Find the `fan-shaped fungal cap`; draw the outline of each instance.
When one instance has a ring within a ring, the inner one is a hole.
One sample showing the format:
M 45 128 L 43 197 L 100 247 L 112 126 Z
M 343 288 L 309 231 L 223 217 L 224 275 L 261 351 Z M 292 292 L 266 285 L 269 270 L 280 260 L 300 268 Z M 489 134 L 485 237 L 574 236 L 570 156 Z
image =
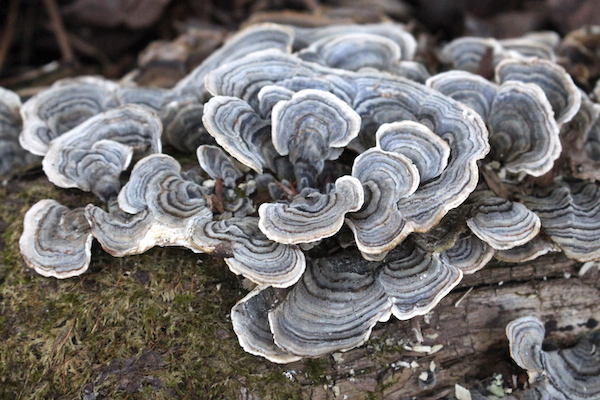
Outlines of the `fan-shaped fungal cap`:
M 47 152 L 49 142 L 60 135 L 76 126 L 87 119 L 106 110 L 117 106 L 117 102 L 114 96 L 118 87 L 116 83 L 98 77 L 82 77 L 73 79 L 65 79 L 57 82 L 50 88 L 37 94 L 25 102 L 21 110 L 23 121 L 23 129 L 19 139 L 22 147 L 37 155 L 43 155 Z
M 90 263 L 91 255 L 92 236 L 89 225 L 84 216 L 83 209 L 70 210 L 66 207 L 53 200 L 45 199 L 35 204 L 25 215 L 23 232 L 19 241 L 20 251 L 26 263 L 38 273 L 47 277 L 53 277 L 61 279 L 79 275 L 86 271 Z
M 251 354 L 262 356 L 273 362 L 280 363 L 287 363 L 299 360 L 300 357 L 292 355 L 275 345 L 268 321 L 268 313 L 276 307 L 284 299 L 287 294 L 288 290 L 269 287 L 261 287 L 259 286 L 237 303 L 231 310 L 231 317 L 233 328 L 237 335 L 240 344 L 244 350 Z
M 208 220 L 212 219 L 212 213 L 209 208 L 198 184 L 183 179 L 180 174 L 181 167 L 177 161 L 168 155 L 160 154 L 155 154 L 146 157 L 138 162 L 133 168 L 129 182 L 123 187 L 118 197 L 119 207 L 127 213 L 136 214 L 148 208 L 158 224 L 167 228 L 175 229 L 183 235 L 189 222 L 196 218 Z
M 410 241 L 406 241 L 389 253 L 378 276 L 378 280 L 382 285 L 392 304 L 392 314 L 401 320 L 406 320 L 416 316 L 425 314 L 435 307 L 461 280 L 463 275 L 461 270 L 445 262 L 435 253 L 427 253 L 415 246 Z
M 552 107 L 556 122 L 560 125 L 571 120 L 579 108 L 581 103 L 581 94 L 579 90 L 568 73 L 559 65 L 547 60 L 539 59 L 526 60 L 506 59 L 499 64 L 496 68 L 496 74 L 497 80 L 501 83 L 512 80 L 528 83 L 533 83 L 539 86 L 543 91 Z
M 600 335 L 596 332 L 591 333 L 581 339 L 577 345 L 571 348 L 551 351 L 543 351 L 542 344 L 545 333 L 544 326 L 540 320 L 534 317 L 526 316 L 513 321 L 507 325 L 506 331 L 509 341 L 510 354 L 517 364 L 531 375 L 538 378 L 538 382 L 533 382 L 531 390 L 538 389 L 542 396 L 534 392 L 534 398 L 549 398 L 563 400 L 586 400 L 597 399 L 600 394 L 600 358 L 597 353 L 597 347 L 600 343 Z
M 446 263 L 460 269 L 465 274 L 472 274 L 478 271 L 487 265 L 489 261 L 493 258 L 496 252 L 495 249 L 483 241 L 473 234 L 468 234 L 457 239 L 453 247 L 441 253 L 440 258 Z
M 20 114 L 21 104 L 20 97 L 15 93 L 7 89 L 0 87 L 0 176 L 7 176 L 13 173 L 20 167 L 39 162 L 39 158 L 22 148 L 19 143 L 19 136 L 22 126 L 22 122 Z
M 403 155 L 372 148 L 360 155 L 355 159 L 352 171 L 352 175 L 362 183 L 365 196 L 364 204 L 359 211 L 347 215 L 346 222 L 353 232 L 357 246 L 366 259 L 380 259 L 406 237 L 405 222 L 396 205 L 399 199 L 411 195 L 416 190 L 419 184 L 419 173 L 416 166 L 409 159 Z
M 190 233 L 191 246 L 204 252 L 223 257 L 232 272 L 243 276 L 260 285 L 269 285 L 275 287 L 287 287 L 297 282 L 304 271 L 306 263 L 303 252 L 297 247 L 274 242 L 268 239 L 258 228 L 258 219 L 253 217 L 235 218 L 219 221 L 204 221 L 198 218 L 191 228 Z
M 284 301 L 269 313 L 269 321 L 276 345 L 289 353 L 304 357 L 315 357 L 335 351 L 347 350 L 360 345 L 367 340 L 374 325 L 379 321 L 388 319 L 390 306 L 382 285 L 377 282 L 374 271 L 378 264 L 363 260 L 355 253 L 346 253 L 332 258 L 317 259 L 310 263 L 301 279 L 291 290 Z
M 447 166 L 450 153 L 450 145 L 424 125 L 413 121 L 402 121 L 400 122 L 388 123 L 380 126 L 376 133 L 377 146 L 384 151 L 392 152 L 404 155 L 415 164 L 422 182 L 428 181 L 440 175 Z
M 201 167 L 213 180 L 221 179 L 226 187 L 235 188 L 235 181 L 243 176 L 243 174 L 237 167 L 229 156 L 219 147 L 208 145 L 200 145 L 197 150 L 197 156 Z
M 468 37 L 462 37 L 452 41 L 443 47 L 441 53 L 441 58 L 446 62 L 452 64 L 455 69 L 477 73 L 481 67 L 481 62 L 484 57 L 500 57 L 504 50 L 497 40 L 490 38 Z
M 541 37 L 541 32 L 537 37 L 535 36 L 515 38 L 499 40 L 499 42 L 506 52 L 516 52 L 520 55 L 527 57 L 550 60 L 552 62 L 556 62 L 556 55 L 551 44 L 552 41 L 556 44 L 560 41 L 560 37 L 552 36 L 550 32 L 548 30 L 546 38 Z M 542 40 L 536 40 L 536 38 L 540 38 Z
M 294 34 L 293 30 L 285 26 L 267 23 L 265 24 L 259 24 L 246 28 L 230 38 L 221 48 L 214 52 L 207 58 L 193 71 L 183 79 L 174 87 L 173 91 L 182 95 L 187 94 L 198 97 L 203 101 L 206 90 L 204 86 L 204 80 L 207 73 L 217 67 L 230 61 L 239 59 L 247 55 L 261 50 L 272 49 L 277 49 L 284 52 L 290 52 Z
M 454 99 L 471 107 L 486 121 L 490 113 L 490 108 L 498 90 L 498 86 L 484 78 L 471 72 L 458 70 L 452 70 L 435 75 L 426 80 L 426 85 Z
M 506 328 L 506 334 L 509 340 L 509 348 L 511 356 L 516 363 L 522 368 L 528 371 L 538 372 L 542 372 L 544 367 L 540 358 L 545 333 L 545 329 L 542 323 L 537 318 L 528 316 L 520 318 L 509 323 Z
M 299 52 L 298 56 L 304 60 L 316 62 L 330 67 L 356 71 L 362 68 L 374 68 L 380 70 L 386 70 L 401 60 L 401 51 L 399 45 L 392 40 L 379 35 L 363 33 L 348 33 L 320 39 L 314 42 L 308 47 Z
M 272 110 L 275 105 L 281 101 L 287 101 L 291 99 L 295 92 L 292 90 L 284 87 L 273 85 L 266 85 L 258 92 L 257 96 L 259 103 L 258 107 L 263 118 L 271 119 Z
M 119 209 L 117 204 L 113 204 L 109 205 L 109 214 L 97 206 L 90 204 L 85 207 L 85 216 L 91 228 L 91 232 L 101 245 L 105 251 L 115 257 L 120 257 L 131 255 L 140 254 L 155 246 L 157 243 L 164 245 L 169 244 L 160 233 L 156 226 L 152 213 L 147 208 L 136 214 L 129 214 Z
M 127 168 L 134 152 L 138 156 L 161 151 L 160 136 L 162 126 L 157 116 L 140 106 L 130 104 L 97 115 L 87 120 L 70 131 L 51 141 L 43 162 L 43 168 L 50 181 L 60 187 L 68 188 L 77 187 L 86 191 L 91 191 L 105 201 L 118 194 L 120 187 L 119 176 L 121 171 Z
M 535 259 L 550 252 L 559 252 L 561 251 L 560 247 L 544 235 L 540 234 L 525 244 L 506 250 L 496 251 L 493 257 L 498 260 L 511 263 L 518 263 L 530 261 Z
M 490 133 L 490 142 L 493 158 L 504 163 L 505 168 L 510 172 L 518 173 L 525 172 L 533 176 L 540 176 L 549 171 L 560 154 L 561 148 L 558 126 L 552 116 L 552 110 L 543 92 L 537 85 L 508 80 L 501 85 L 491 107 L 490 113 L 487 121 Z
M 295 30 L 294 48 L 305 48 L 318 41 L 335 40 L 335 38 L 349 34 L 364 35 L 374 35 L 383 37 L 391 40 L 399 46 L 401 56 L 403 60 L 413 60 L 417 47 L 417 43 L 415 38 L 407 31 L 403 25 L 395 23 L 381 23 L 377 24 L 351 25 L 339 25 L 315 28 L 291 27 Z
M 307 188 L 302 190 L 289 204 L 281 203 L 264 203 L 259 208 L 259 228 L 270 239 L 280 243 L 293 244 L 314 242 L 333 235 L 342 227 L 344 220 L 344 215 L 349 212 L 358 211 L 362 206 L 364 199 L 364 194 L 362 186 L 359 180 L 350 176 L 342 176 L 336 180 L 334 187 L 325 194 L 320 193 L 314 189 Z
M 475 210 L 474 215 L 467 219 L 467 225 L 476 236 L 497 250 L 505 250 L 525 244 L 534 238 L 539 232 L 541 224 L 539 217 L 522 204 L 509 201 L 497 196 L 490 190 L 475 191 L 471 198 Z
M 577 182 L 571 184 L 565 183 L 553 189 L 548 193 L 541 193 L 535 196 L 523 196 L 524 204 L 539 216 L 543 230 L 553 241 L 559 245 L 567 257 L 583 262 L 597 260 L 600 256 L 600 237 L 597 233 L 600 228 L 600 186 L 596 183 Z
M 203 120 L 206 129 L 225 150 L 243 164 L 261 173 L 267 163 L 262 154 L 262 148 L 265 142 L 270 140 L 269 132 L 265 128 L 269 127 L 270 123 L 259 116 L 249 104 L 235 97 L 219 96 L 211 99 L 205 104 Z
M 162 137 L 163 144 L 171 145 L 181 152 L 192 153 L 202 144 L 214 144 L 214 139 L 207 132 L 202 122 L 204 110 L 204 104 L 199 103 L 196 98 L 188 97 L 182 98 L 177 95 L 177 100 L 171 101 L 165 106 L 161 112 L 161 119 L 164 125 Z
M 314 185 L 317 175 L 322 171 L 325 160 L 336 159 L 340 154 L 339 149 L 345 147 L 351 140 L 357 136 L 360 129 L 361 119 L 351 107 L 331 93 L 312 89 L 306 89 L 294 94 L 290 100 L 277 103 L 272 110 L 272 140 L 275 148 L 280 155 L 289 155 L 290 160 L 293 164 L 299 188 L 310 187 Z

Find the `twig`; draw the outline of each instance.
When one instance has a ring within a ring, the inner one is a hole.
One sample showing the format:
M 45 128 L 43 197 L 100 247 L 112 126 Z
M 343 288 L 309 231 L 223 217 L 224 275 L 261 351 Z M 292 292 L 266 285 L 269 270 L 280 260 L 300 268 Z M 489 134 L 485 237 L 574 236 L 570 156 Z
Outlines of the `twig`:
M 75 61 L 74 53 L 68 39 L 67 33 L 65 28 L 57 5 L 55 0 L 44 0 L 44 4 L 51 21 L 51 26 L 59 46 L 64 63 L 69 64 L 73 64 Z
M 18 7 L 21 0 L 12 0 L 9 5 L 9 9 L 5 26 L 4 33 L 0 42 L 0 71 L 2 71 L 6 58 L 11 46 L 13 39 L 17 21 L 18 13 Z

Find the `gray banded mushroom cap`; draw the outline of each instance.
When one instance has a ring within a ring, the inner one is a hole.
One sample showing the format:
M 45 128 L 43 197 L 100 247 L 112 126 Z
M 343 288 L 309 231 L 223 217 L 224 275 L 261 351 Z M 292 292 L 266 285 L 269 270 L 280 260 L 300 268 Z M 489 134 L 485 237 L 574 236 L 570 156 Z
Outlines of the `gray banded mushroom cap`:
M 243 349 L 249 353 L 267 358 L 270 361 L 278 363 L 288 363 L 299 360 L 301 357 L 293 355 L 285 351 L 276 345 L 268 322 L 268 313 L 276 307 L 286 297 L 288 290 L 269 287 L 263 287 L 259 286 L 252 291 L 235 305 L 231 311 L 231 317 L 233 328 Z
M 235 97 L 219 96 L 210 99 L 204 106 L 203 122 L 208 132 L 215 138 L 216 142 L 241 163 L 260 173 L 268 163 L 263 156 L 261 146 L 266 140 L 270 140 L 269 132 L 264 129 L 270 127 L 270 122 L 263 119 L 257 113 L 248 103 Z
M 294 36 L 294 32 L 291 28 L 277 24 L 265 23 L 248 27 L 230 38 L 221 48 L 214 52 L 201 63 L 198 67 L 182 80 L 173 88 L 173 92 L 183 95 L 190 95 L 198 97 L 201 101 L 205 101 L 206 91 L 204 84 L 204 79 L 208 72 L 223 64 L 233 60 L 239 59 L 247 55 L 261 50 L 274 49 L 285 52 L 290 52 L 292 43 Z
M 390 39 L 379 35 L 364 33 L 347 33 L 334 36 L 333 38 L 326 37 L 314 42 L 308 47 L 296 54 L 303 60 L 317 62 L 330 67 L 356 71 L 362 68 L 372 68 L 380 70 L 386 70 L 390 68 L 401 60 L 401 50 L 398 44 Z
M 539 216 L 543 230 L 563 251 L 567 257 L 583 262 L 596 260 L 600 258 L 600 237 L 597 233 L 600 229 L 600 186 L 596 183 L 577 182 L 573 183 L 565 183 L 553 188 L 547 193 L 540 193 L 534 196 L 523 196 L 524 204 Z
M 579 90 L 568 73 L 559 65 L 550 61 L 541 59 L 523 60 L 518 60 L 509 58 L 501 62 L 496 68 L 496 78 L 501 83 L 511 80 L 536 84 L 542 89 L 551 105 L 554 112 L 554 117 L 558 125 L 560 125 L 571 120 L 581 105 L 581 94 Z
M 450 153 L 450 146 L 444 140 L 434 133 L 425 125 L 412 121 L 402 121 L 400 122 L 388 123 L 380 126 L 376 133 L 376 141 L 379 148 L 385 151 L 401 154 L 405 156 L 414 163 L 418 170 L 421 182 L 428 181 L 439 176 L 447 166 Z
M 25 215 L 23 232 L 19 241 L 20 251 L 26 263 L 40 275 L 62 279 L 80 275 L 88 269 L 91 257 L 91 248 L 93 237 L 88 223 L 84 216 L 84 210 L 80 208 L 72 210 L 51 199 L 44 199 L 35 204 Z
M 87 119 L 108 109 L 116 107 L 118 103 L 114 97 L 118 87 L 116 83 L 98 77 L 82 77 L 73 79 L 66 79 L 58 81 L 47 90 L 42 91 L 25 102 L 21 110 L 23 121 L 23 129 L 19 139 L 22 147 L 37 155 L 43 155 L 47 152 L 49 142 L 60 135 L 75 127 Z
M 448 264 L 458 268 L 465 274 L 472 274 L 484 268 L 496 253 L 495 249 L 479 238 L 471 233 L 458 238 L 452 247 L 442 252 L 440 256 L 443 261 Z
M 269 239 L 281 243 L 290 244 L 309 243 L 318 241 L 324 238 L 332 236 L 339 231 L 343 224 L 345 213 L 359 211 L 364 201 L 364 194 L 362 185 L 359 180 L 351 176 L 342 176 L 335 181 L 334 187 L 324 194 L 310 188 L 305 188 L 294 198 L 290 204 L 280 203 L 264 203 L 259 208 L 259 228 Z
M 448 264 L 435 253 L 427 253 L 416 246 L 410 241 L 406 241 L 389 253 L 378 276 L 378 280 L 382 285 L 392 305 L 391 311 L 395 317 L 401 320 L 407 320 L 419 315 L 423 315 L 430 311 L 462 280 L 463 274 L 461 270 L 452 265 Z
M 407 236 L 404 220 L 396 205 L 399 199 L 411 195 L 417 188 L 419 184 L 419 170 L 405 155 L 384 151 L 374 147 L 356 157 L 351 174 L 362 183 L 365 195 L 365 202 L 359 211 L 347 215 L 346 222 L 353 232 L 357 246 L 365 258 L 376 260 L 381 258 Z
M 15 93 L 7 89 L 0 87 L 0 177 L 8 176 L 12 174 L 19 168 L 39 162 L 39 158 L 22 148 L 19 142 L 19 137 L 22 127 L 22 122 L 20 113 L 21 105 L 20 97 Z
M 303 357 L 316 357 L 335 351 L 344 351 L 363 344 L 368 338 L 372 329 L 377 322 L 390 319 L 390 304 L 382 286 L 377 280 L 374 271 L 378 264 L 363 260 L 354 253 L 313 260 L 308 266 L 300 281 L 291 289 L 284 301 L 269 313 L 269 322 L 275 343 L 286 352 Z
M 518 246 L 524 245 L 538 235 L 541 225 L 539 217 L 522 204 L 502 199 L 489 190 L 474 191 L 472 199 L 475 210 L 474 215 L 467 219 L 467 225 L 476 236 L 497 250 L 506 250 Z
M 282 244 L 270 240 L 258 229 L 258 219 L 253 217 L 235 218 L 218 221 L 205 221 L 198 218 L 192 225 L 190 231 L 190 246 L 213 255 L 223 257 L 232 272 L 243 276 L 260 285 L 269 285 L 275 287 L 287 287 L 296 283 L 304 271 L 306 264 L 304 253 L 297 246 Z
M 119 173 L 128 167 L 133 155 L 140 156 L 161 151 L 160 135 L 162 130 L 162 124 L 156 115 L 140 106 L 130 104 L 95 115 L 73 129 L 50 142 L 49 147 L 42 164 L 44 170 L 50 181 L 60 187 L 67 188 L 77 187 L 85 191 L 92 191 L 105 202 L 118 194 L 120 188 Z
M 139 161 L 133 168 L 129 182 L 123 187 L 118 197 L 119 208 L 128 213 L 136 214 L 146 209 L 150 210 L 157 224 L 166 228 L 174 229 L 181 234 L 185 236 L 187 224 L 197 218 L 211 220 L 212 215 L 199 185 L 193 182 L 181 178 L 181 168 L 178 162 L 170 156 L 162 154 L 153 154 Z
M 295 30 L 294 48 L 305 48 L 318 41 L 333 40 L 338 37 L 349 34 L 364 35 L 374 35 L 386 38 L 391 40 L 399 46 L 401 56 L 403 60 L 413 60 L 417 47 L 417 42 L 413 35 L 407 31 L 403 25 L 395 23 L 380 23 L 378 24 L 338 25 L 315 28 L 291 27 Z
M 509 348 L 511 356 L 520 367 L 524 369 L 530 374 L 531 388 L 527 394 L 531 394 L 531 399 L 586 400 L 597 399 L 600 395 L 600 359 L 597 352 L 597 347 L 600 343 L 600 335 L 596 332 L 591 332 L 581 338 L 574 347 L 565 349 L 546 351 L 542 348 L 545 332 L 544 324 L 535 317 L 527 316 L 513 321 L 508 324 L 506 331 L 509 341 Z
M 211 178 L 216 180 L 221 179 L 226 187 L 235 188 L 235 181 L 243 176 L 243 174 L 234 163 L 232 159 L 220 148 L 216 146 L 206 145 L 200 145 L 197 150 L 197 157 L 201 167 Z
M 268 85 L 261 88 L 257 95 L 259 103 L 258 107 L 260 111 L 263 118 L 271 119 L 271 116 L 273 107 L 280 101 L 286 101 L 290 100 L 295 93 L 293 90 L 280 86 L 272 85 Z
M 485 120 L 489 117 L 491 105 L 498 91 L 498 86 L 484 78 L 471 72 L 458 70 L 452 70 L 435 75 L 426 80 L 426 85 L 454 99 L 471 107 Z
M 163 244 L 167 243 L 162 238 L 165 234 L 161 235 L 159 228 L 155 226 L 155 222 L 152 214 L 147 208 L 136 214 L 130 214 L 123 211 L 118 208 L 118 204 L 113 204 L 109 205 L 109 213 L 106 212 L 99 207 L 90 204 L 85 207 L 85 216 L 91 227 L 91 232 L 101 245 L 105 251 L 115 257 L 123 257 L 129 255 L 141 254 L 153 247 L 158 243 Z
M 490 113 L 487 121 L 490 133 L 490 143 L 492 150 L 492 157 L 496 160 L 503 162 L 507 170 L 514 173 L 525 172 L 533 176 L 541 176 L 550 170 L 559 156 L 562 148 L 560 143 L 559 128 L 554 119 L 552 110 L 543 92 L 537 85 L 515 81 L 507 81 L 501 85 L 491 107 Z
M 494 258 L 501 261 L 513 263 L 518 263 L 530 261 L 535 259 L 550 252 L 560 252 L 561 250 L 559 246 L 544 235 L 540 234 L 525 244 L 520 246 L 517 246 L 507 250 L 495 251 Z
M 272 138 L 273 144 L 278 153 L 283 156 L 289 155 L 289 159 L 293 164 L 299 188 L 313 187 L 317 176 L 323 169 L 324 161 L 338 158 L 343 148 L 358 135 L 361 123 L 360 116 L 347 104 L 331 93 L 319 90 L 307 89 L 295 93 L 290 100 L 278 102 L 272 109 Z
M 480 69 L 482 59 L 487 56 L 494 58 L 500 57 L 504 50 L 501 44 L 496 40 L 492 38 L 466 37 L 461 37 L 450 42 L 442 48 L 441 57 L 444 61 L 451 64 L 455 69 L 467 71 L 473 73 L 477 73 Z

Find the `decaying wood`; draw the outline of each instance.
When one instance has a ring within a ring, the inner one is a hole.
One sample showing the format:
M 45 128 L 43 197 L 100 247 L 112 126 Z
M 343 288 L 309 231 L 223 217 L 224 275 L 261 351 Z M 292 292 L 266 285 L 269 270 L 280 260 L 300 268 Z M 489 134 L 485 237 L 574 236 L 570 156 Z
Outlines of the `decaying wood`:
M 498 262 L 473 275 L 466 277 L 458 288 L 448 296 L 429 314 L 418 319 L 418 327 L 423 338 L 423 343 L 417 343 L 416 325 L 407 321 L 391 321 L 377 326 L 372 335 L 376 339 L 357 349 L 322 359 L 325 369 L 324 382 L 314 382 L 307 379 L 305 363 L 300 362 L 287 365 L 294 379 L 298 379 L 306 388 L 306 397 L 313 399 L 365 399 L 371 391 L 377 398 L 392 399 L 422 399 L 453 398 L 455 383 L 468 386 L 470 382 L 480 381 L 502 372 L 510 387 L 522 372 L 509 359 L 505 329 L 506 324 L 516 318 L 526 315 L 535 315 L 545 322 L 550 339 L 563 345 L 573 343 L 577 335 L 594 327 L 600 316 L 600 272 L 594 267 L 582 277 L 577 275 L 580 265 L 556 253 L 525 264 L 507 264 Z M 431 389 L 419 383 L 419 375 L 428 370 L 434 362 L 436 384 Z M 440 346 L 444 346 L 433 354 L 423 353 L 429 349 L 437 350 Z

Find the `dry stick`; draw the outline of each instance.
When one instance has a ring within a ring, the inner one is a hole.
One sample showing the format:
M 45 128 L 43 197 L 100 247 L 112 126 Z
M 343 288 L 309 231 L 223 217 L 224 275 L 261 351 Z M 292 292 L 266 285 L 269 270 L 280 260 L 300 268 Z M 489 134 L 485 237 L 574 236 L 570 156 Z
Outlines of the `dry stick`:
M 74 54 L 68 39 L 67 33 L 65 28 L 57 5 L 55 0 L 44 0 L 44 5 L 49 15 L 51 22 L 51 27 L 58 43 L 64 63 L 69 64 L 73 64 L 75 60 Z
M 12 0 L 10 3 L 4 33 L 0 42 L 0 72 L 2 71 L 5 60 L 11 46 L 13 40 L 18 14 L 18 7 L 21 0 Z

